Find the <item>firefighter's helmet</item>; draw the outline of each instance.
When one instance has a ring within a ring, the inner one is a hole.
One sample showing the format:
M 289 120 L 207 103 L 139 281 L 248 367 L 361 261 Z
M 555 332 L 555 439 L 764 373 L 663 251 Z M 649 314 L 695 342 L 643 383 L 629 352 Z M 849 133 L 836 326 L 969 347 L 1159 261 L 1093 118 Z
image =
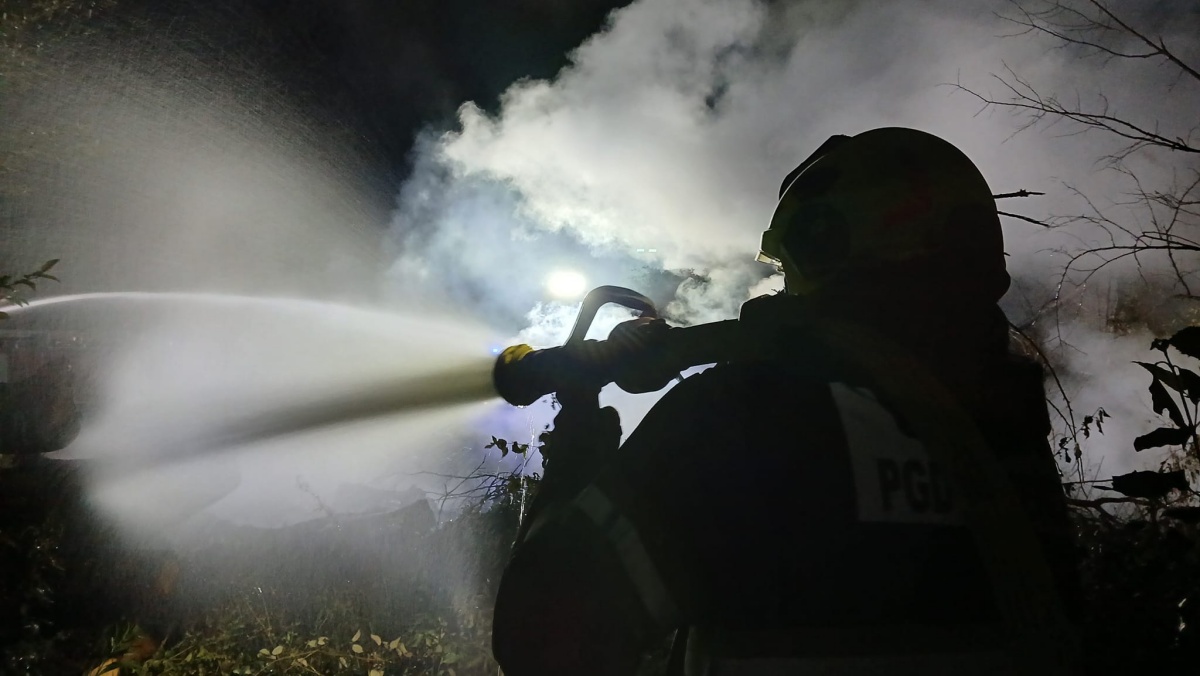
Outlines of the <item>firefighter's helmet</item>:
M 839 287 L 868 280 L 886 293 L 886 281 L 904 278 L 926 279 L 996 301 L 1008 287 L 1009 279 L 1005 271 L 1002 234 L 992 194 L 980 171 L 959 149 L 939 137 L 909 128 L 880 128 L 852 136 L 833 136 L 785 178 L 769 229 L 763 233 L 760 260 L 778 265 L 784 273 L 787 292 L 800 295 L 837 294 Z

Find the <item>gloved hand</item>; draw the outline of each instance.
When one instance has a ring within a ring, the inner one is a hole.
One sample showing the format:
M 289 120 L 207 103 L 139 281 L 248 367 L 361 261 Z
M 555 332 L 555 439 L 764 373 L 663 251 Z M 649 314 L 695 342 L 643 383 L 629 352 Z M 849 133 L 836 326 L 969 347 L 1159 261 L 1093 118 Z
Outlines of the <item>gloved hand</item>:
M 621 432 L 619 414 L 614 408 L 578 407 L 564 406 L 555 418 L 553 429 L 541 435 L 542 446 L 540 450 L 545 464 L 544 486 L 553 485 L 555 492 L 572 495 L 592 481 L 604 461 L 615 453 L 620 444 Z
M 666 346 L 666 337 L 669 327 L 663 319 L 642 317 L 621 323 L 610 332 L 607 341 L 618 356 L 621 368 L 614 382 L 624 391 L 635 394 L 657 391 L 666 386 L 671 380 L 679 375 L 678 370 L 672 366 Z

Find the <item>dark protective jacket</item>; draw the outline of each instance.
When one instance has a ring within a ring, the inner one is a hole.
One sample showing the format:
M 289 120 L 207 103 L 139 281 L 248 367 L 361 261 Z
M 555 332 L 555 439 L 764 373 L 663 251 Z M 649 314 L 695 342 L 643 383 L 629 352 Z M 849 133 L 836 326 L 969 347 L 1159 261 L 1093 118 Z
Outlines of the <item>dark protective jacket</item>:
M 494 652 L 508 676 L 634 673 L 641 652 L 673 626 L 687 627 L 688 647 L 677 654 L 673 668 L 693 674 L 792 674 L 819 664 L 846 673 L 1013 673 L 995 639 L 1001 619 L 987 572 L 964 520 L 961 497 L 946 468 L 932 459 L 904 413 L 904 402 L 891 400 L 851 363 L 833 357 L 836 346 L 792 359 L 721 364 L 682 382 L 658 403 L 592 483 L 567 506 L 550 509 L 516 551 L 500 588 L 494 628 Z M 1061 488 L 1046 439 L 1049 428 L 1038 365 L 999 354 L 974 395 L 970 415 L 1016 486 L 1066 604 L 1073 605 L 1073 561 Z

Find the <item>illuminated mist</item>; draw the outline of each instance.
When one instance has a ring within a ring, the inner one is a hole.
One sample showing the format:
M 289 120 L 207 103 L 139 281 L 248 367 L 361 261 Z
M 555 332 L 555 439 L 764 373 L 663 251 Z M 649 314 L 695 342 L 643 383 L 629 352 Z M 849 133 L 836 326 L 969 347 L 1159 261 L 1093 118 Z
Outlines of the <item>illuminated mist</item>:
M 123 336 L 99 373 L 95 408 L 77 439 L 55 457 L 103 459 L 121 470 L 105 472 L 98 493 L 104 506 L 118 507 L 123 520 L 151 525 L 174 525 L 192 510 L 213 504 L 212 512 L 240 522 L 284 524 L 312 510 L 312 497 L 296 490 L 300 482 L 319 495 L 333 495 L 346 483 L 386 482 L 393 487 L 409 488 L 417 471 L 454 468 L 442 458 L 448 441 L 458 435 L 481 403 L 496 398 L 490 384 L 489 333 L 464 322 L 368 310 L 327 302 L 214 294 L 160 293 L 108 293 L 48 298 L 6 311 L 15 316 L 70 308 L 75 321 L 84 320 L 94 334 Z M 337 426 L 308 430 L 331 417 Z
M 7 255 L 19 261 L 50 251 L 63 260 L 57 293 L 120 292 L 37 302 L 12 315 L 8 327 L 71 329 L 86 337 L 96 369 L 86 375 L 90 414 L 76 440 L 57 456 L 106 460 L 93 478 L 94 497 L 140 536 L 174 534 L 198 513 L 242 524 L 273 526 L 316 518 L 322 503 L 343 510 L 335 498 L 354 485 L 401 493 L 415 487 L 435 492 L 442 487 L 435 475 L 475 465 L 479 446 L 472 421 L 488 414 L 491 349 L 502 336 L 452 307 L 423 305 L 416 294 L 393 288 L 384 303 L 380 280 L 387 265 L 378 242 L 388 213 L 375 205 L 379 183 L 343 137 L 304 117 L 269 79 L 246 68 L 199 61 L 180 48 L 151 39 L 133 48 L 102 34 L 50 50 L 35 74 L 41 85 L 6 100 L 6 125 L 34 130 L 17 155 L 28 195 Z M 438 395 L 450 404 L 260 442 L 231 444 L 210 436 L 231 426 L 260 421 L 279 406 L 313 405 L 436 377 L 461 391 L 392 392 L 410 399 Z
M 594 252 L 621 252 L 678 275 L 664 305 L 672 322 L 693 324 L 732 317 L 745 299 L 781 288 L 781 280 L 752 259 L 775 204 L 781 178 L 828 137 L 885 126 L 909 126 L 943 136 L 973 158 L 996 193 L 1025 188 L 1047 192 L 1045 197 L 1005 202 L 1005 207 L 1036 218 L 1087 211 L 1076 190 L 1094 197 L 1113 217 L 1135 223 L 1140 214 L 1128 208 L 1125 177 L 1096 161 L 1119 147 L 1118 139 L 1061 125 L 1017 131 L 1025 119 L 981 107 L 955 83 L 1004 99 L 1006 91 L 991 75 L 1009 68 L 1047 92 L 1067 98 L 1105 96 L 1087 101 L 1167 129 L 1192 130 L 1200 94 L 1191 80 L 1173 81 L 1175 71 L 1120 59 L 1090 58 L 1036 36 L 1012 36 L 1016 29 L 996 16 L 1012 9 L 1008 2 L 963 3 L 944 0 L 917 3 L 825 2 L 766 3 L 753 0 L 642 0 L 612 14 L 609 27 L 578 46 L 570 65 L 551 80 L 523 80 L 510 86 L 495 114 L 468 102 L 460 108 L 458 128 L 424 137 L 392 226 L 394 241 L 423 243 L 420 252 L 449 250 L 471 270 L 488 270 L 497 232 L 520 233 L 507 242 L 550 238 L 578 240 Z M 1148 430 L 1154 417 L 1140 396 L 1146 376 L 1130 361 L 1150 344 L 1147 335 L 1115 336 L 1103 328 L 1103 300 L 1064 314 L 1063 335 L 1068 345 L 1059 368 L 1078 408 L 1089 412 L 1108 401 L 1124 413 L 1090 443 L 1092 458 L 1107 474 L 1153 466 L 1159 458 L 1130 452 L 1132 439 Z M 1084 226 L 1050 231 L 1018 220 L 1004 219 L 1008 266 L 1015 283 L 1003 306 L 1015 323 L 1031 322 L 1053 297 L 1067 249 L 1076 249 L 1099 236 Z M 1194 55 L 1197 15 L 1166 3 L 1131 11 L 1178 49 Z M 1139 270 L 1117 265 L 1090 281 L 1093 290 L 1166 271 L 1167 261 L 1144 259 Z M 1195 160 L 1150 156 L 1135 165 L 1147 185 L 1172 183 L 1172 167 L 1197 167 Z M 641 415 L 613 394 L 627 428 Z M 587 278 L 611 284 L 623 281 L 588 269 Z
M 1052 194 L 1020 206 L 1033 217 L 1076 210 L 1062 178 L 1092 194 L 1116 194 L 1118 178 L 1092 165 L 1109 141 L 1028 131 L 1014 136 L 1016 119 L 987 113 L 947 83 L 986 87 L 1005 64 L 1053 89 L 1071 89 L 1084 72 L 1101 83 L 1115 106 L 1152 101 L 1162 83 L 1138 80 L 1121 71 L 1007 37 L 987 8 L 943 0 L 880 9 L 877 3 L 641 0 L 613 14 L 608 26 L 574 51 L 571 64 L 551 80 L 523 80 L 509 87 L 494 114 L 465 101 L 454 129 L 426 129 L 415 141 L 410 172 L 389 215 L 368 197 L 379 186 L 351 142 L 301 115 L 272 82 L 243 64 L 218 68 L 153 42 L 135 48 L 97 38 L 40 65 L 43 85 L 5 109 L 11 128 L 57 130 L 28 140 L 30 207 L 14 256 L 28 260 L 62 257 L 63 291 L 179 292 L 315 299 L 375 310 L 243 300 L 79 304 L 89 328 L 113 352 L 96 384 L 103 406 L 68 452 L 112 452 L 162 437 L 159 427 L 195 411 L 201 427 L 250 401 L 271 402 L 305 391 L 343 392 L 363 383 L 420 375 L 487 355 L 508 340 L 560 344 L 573 320 L 574 302 L 547 298 L 544 279 L 553 270 L 572 270 L 593 284 L 628 285 L 654 298 L 676 324 L 731 318 L 745 299 L 780 288 L 772 269 L 752 262 L 783 176 L 829 136 L 884 126 L 912 126 L 946 137 L 976 161 L 994 190 L 1043 189 Z M 473 462 L 488 434 L 530 441 L 553 416 L 547 405 L 516 411 L 478 403 L 287 438 L 176 467 L 175 481 L 142 482 L 153 495 L 125 485 L 106 494 L 128 514 L 178 499 L 181 515 L 195 509 L 244 523 L 277 525 L 315 516 L 312 493 L 329 497 L 344 483 L 399 490 L 435 473 Z M 1079 235 L 1005 222 L 1015 292 L 1004 303 L 1015 316 L 1047 300 L 1062 258 L 1053 252 Z M 1137 368 L 1126 364 L 1141 336 L 1125 339 L 1111 371 L 1074 374 L 1077 391 L 1124 391 Z M 603 399 L 619 408 L 627 435 L 656 397 L 608 390 Z M 1112 448 L 1125 447 L 1145 422 L 1131 409 L 1130 420 L 1110 423 Z M 595 337 L 626 316 L 615 310 L 598 318 Z M 1099 335 L 1084 322 L 1073 329 L 1082 340 Z M 1107 471 L 1134 462 L 1114 451 Z M 39 164 L 40 156 L 70 159 Z

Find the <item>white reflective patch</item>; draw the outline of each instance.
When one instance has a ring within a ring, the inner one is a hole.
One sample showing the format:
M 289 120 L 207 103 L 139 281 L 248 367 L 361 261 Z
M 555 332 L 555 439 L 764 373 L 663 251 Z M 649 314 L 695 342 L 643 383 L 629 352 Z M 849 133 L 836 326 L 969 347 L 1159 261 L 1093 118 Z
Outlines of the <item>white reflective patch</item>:
M 870 391 L 860 388 L 853 388 L 841 383 L 831 383 L 830 389 L 839 413 L 847 443 L 854 475 L 859 521 L 870 522 L 964 524 L 965 520 L 950 479 L 948 469 L 932 461 L 925 446 L 916 439 L 903 433 L 890 412 L 880 404 Z
M 635 527 L 624 515 L 619 512 L 608 497 L 596 485 L 589 485 L 573 501 L 574 506 L 590 519 L 606 536 L 624 567 L 627 575 L 637 591 L 650 616 L 661 629 L 673 628 L 679 617 L 679 612 L 649 553 L 645 548 Z

